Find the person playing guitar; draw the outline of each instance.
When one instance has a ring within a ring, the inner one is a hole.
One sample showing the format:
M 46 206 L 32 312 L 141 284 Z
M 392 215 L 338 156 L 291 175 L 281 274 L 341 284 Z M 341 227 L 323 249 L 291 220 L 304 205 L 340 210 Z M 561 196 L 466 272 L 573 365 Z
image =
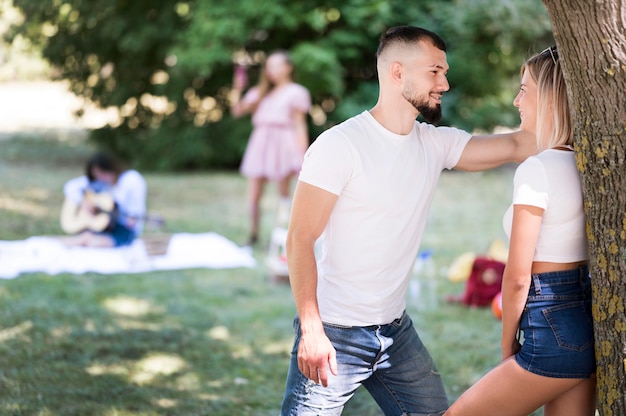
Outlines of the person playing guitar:
M 105 153 L 96 153 L 87 162 L 85 175 L 68 180 L 63 187 L 65 199 L 61 213 L 61 226 L 65 232 L 73 235 L 63 238 L 64 243 L 69 246 L 110 247 L 117 247 L 131 244 L 142 232 L 146 213 L 147 184 L 141 174 L 135 170 L 124 170 L 114 157 Z

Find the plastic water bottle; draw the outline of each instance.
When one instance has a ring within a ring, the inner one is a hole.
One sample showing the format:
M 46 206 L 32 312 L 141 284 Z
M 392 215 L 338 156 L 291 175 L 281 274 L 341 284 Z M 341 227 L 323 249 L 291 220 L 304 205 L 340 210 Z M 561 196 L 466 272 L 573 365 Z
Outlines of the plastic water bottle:
M 420 300 L 421 284 L 420 278 L 422 267 L 422 260 L 420 254 L 416 258 L 413 266 L 411 278 L 409 282 L 409 298 L 412 303 L 416 303 Z
M 435 308 L 437 305 L 437 270 L 432 251 L 425 251 L 423 254 L 422 276 L 422 280 L 424 283 L 424 289 L 422 299 L 423 304 L 424 302 L 425 309 Z
M 436 274 L 436 267 L 431 250 L 427 250 L 419 253 L 414 263 L 412 277 L 409 286 L 409 292 L 411 301 L 415 302 L 420 309 L 429 309 L 437 306 L 437 296 L 436 291 L 437 287 Z

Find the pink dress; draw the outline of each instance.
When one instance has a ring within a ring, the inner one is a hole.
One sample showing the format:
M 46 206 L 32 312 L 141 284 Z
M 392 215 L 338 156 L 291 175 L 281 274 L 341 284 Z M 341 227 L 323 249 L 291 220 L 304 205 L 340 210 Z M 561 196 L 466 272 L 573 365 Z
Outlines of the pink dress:
M 297 134 L 292 115 L 294 111 L 307 112 L 311 105 L 310 94 L 306 88 L 296 83 L 291 83 L 269 93 L 259 104 L 252 117 L 253 130 L 249 139 L 240 167 L 240 171 L 245 177 L 260 178 L 266 178 L 270 180 L 279 180 L 300 171 L 303 160 L 304 152 L 297 140 Z M 242 99 L 247 102 L 255 102 L 259 93 L 256 87 L 249 90 Z

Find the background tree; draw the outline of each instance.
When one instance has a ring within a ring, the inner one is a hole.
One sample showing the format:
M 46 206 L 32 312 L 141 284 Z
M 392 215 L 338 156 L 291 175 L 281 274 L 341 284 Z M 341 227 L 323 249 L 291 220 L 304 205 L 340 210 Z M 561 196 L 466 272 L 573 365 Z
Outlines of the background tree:
M 582 177 L 588 226 L 589 245 L 593 279 L 594 301 L 593 310 L 595 327 L 599 409 L 602 416 L 626 414 L 626 278 L 626 174 L 625 162 L 626 154 L 626 31 L 625 26 L 626 0 L 599 1 L 577 0 L 543 0 L 552 22 L 568 88 L 574 123 L 577 160 Z
M 274 49 L 292 50 L 299 82 L 310 88 L 315 104 L 311 113 L 311 139 L 326 127 L 373 106 L 377 93 L 374 55 L 379 35 L 387 27 L 402 24 L 420 25 L 440 33 L 449 45 L 451 91 L 446 94 L 443 123 L 470 129 L 518 124 L 517 113 L 511 104 L 518 81 L 519 65 L 527 55 L 552 41 L 549 20 L 540 0 L 512 0 L 505 2 L 493 0 L 424 0 L 408 7 L 402 0 L 347 0 L 339 3 L 326 0 L 281 1 L 255 0 L 226 1 L 219 0 L 12 0 L 25 16 L 23 25 L 14 25 L 8 36 L 9 42 L 21 36 L 40 46 L 49 62 L 60 69 L 60 77 L 69 80 L 73 92 L 92 100 L 101 106 L 118 108 L 120 121 L 92 133 L 92 138 L 102 146 L 112 149 L 142 169 L 184 169 L 238 166 L 250 129 L 250 123 L 235 121 L 228 114 L 228 100 L 234 64 L 239 61 L 251 64 L 251 81 L 264 54 Z

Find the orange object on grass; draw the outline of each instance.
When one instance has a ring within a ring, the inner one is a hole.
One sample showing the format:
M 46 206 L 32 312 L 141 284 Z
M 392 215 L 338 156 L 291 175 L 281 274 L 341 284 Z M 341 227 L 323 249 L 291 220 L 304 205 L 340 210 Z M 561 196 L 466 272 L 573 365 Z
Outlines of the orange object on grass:
M 500 320 L 502 319 L 502 294 L 500 291 L 493 299 L 491 303 L 491 306 L 492 312 L 495 317 Z

